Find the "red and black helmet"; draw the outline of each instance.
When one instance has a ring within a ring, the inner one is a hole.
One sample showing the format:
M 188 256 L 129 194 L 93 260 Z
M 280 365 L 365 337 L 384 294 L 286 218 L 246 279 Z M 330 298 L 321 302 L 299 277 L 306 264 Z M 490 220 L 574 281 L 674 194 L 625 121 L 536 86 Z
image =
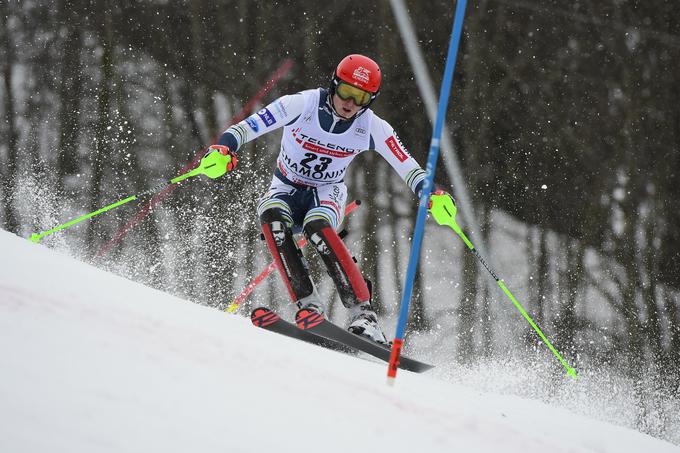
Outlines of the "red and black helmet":
M 370 58 L 363 55 L 355 54 L 347 56 L 340 61 L 334 73 L 331 86 L 331 96 L 335 93 L 337 88 L 340 83 L 345 83 L 370 93 L 371 97 L 370 102 L 364 107 L 368 107 L 375 99 L 379 93 L 382 77 L 380 69 L 377 63 Z

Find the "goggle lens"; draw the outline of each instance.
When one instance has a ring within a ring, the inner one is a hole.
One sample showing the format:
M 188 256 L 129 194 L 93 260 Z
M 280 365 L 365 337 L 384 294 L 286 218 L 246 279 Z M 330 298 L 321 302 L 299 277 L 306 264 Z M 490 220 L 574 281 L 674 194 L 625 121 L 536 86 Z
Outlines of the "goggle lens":
M 336 92 L 341 99 L 346 100 L 352 99 L 355 105 L 361 107 L 365 106 L 369 104 L 371 100 L 371 93 L 368 92 L 353 86 L 346 83 L 340 82 L 337 87 Z

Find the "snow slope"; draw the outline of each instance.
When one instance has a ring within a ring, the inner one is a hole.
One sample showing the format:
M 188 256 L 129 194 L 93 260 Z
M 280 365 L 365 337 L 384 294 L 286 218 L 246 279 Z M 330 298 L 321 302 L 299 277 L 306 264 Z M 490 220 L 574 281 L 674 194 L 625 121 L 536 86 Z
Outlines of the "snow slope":
M 97 269 L 0 230 L 0 452 L 230 452 L 291 451 L 342 452 L 348 451 L 499 452 L 679 452 L 680 448 L 632 430 L 581 417 L 567 411 L 517 397 L 487 394 L 422 375 L 400 371 L 395 387 L 385 385 L 386 366 L 311 346 L 251 327 L 248 320 L 194 304 Z

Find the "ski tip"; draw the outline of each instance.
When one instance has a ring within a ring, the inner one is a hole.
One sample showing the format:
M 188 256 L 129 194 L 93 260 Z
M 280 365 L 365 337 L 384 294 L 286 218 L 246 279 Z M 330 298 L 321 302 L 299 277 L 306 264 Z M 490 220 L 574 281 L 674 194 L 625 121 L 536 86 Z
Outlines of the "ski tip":
M 239 305 L 235 302 L 234 302 L 230 304 L 225 311 L 229 313 L 233 313 L 238 309 Z
M 320 324 L 325 320 L 323 314 L 311 309 L 302 309 L 297 312 L 296 317 L 296 322 L 297 326 L 301 329 L 306 330 L 310 329 Z
M 264 307 L 258 307 L 251 312 L 251 321 L 255 326 L 260 327 L 265 327 L 272 324 L 276 322 L 280 319 L 278 315 L 269 309 Z

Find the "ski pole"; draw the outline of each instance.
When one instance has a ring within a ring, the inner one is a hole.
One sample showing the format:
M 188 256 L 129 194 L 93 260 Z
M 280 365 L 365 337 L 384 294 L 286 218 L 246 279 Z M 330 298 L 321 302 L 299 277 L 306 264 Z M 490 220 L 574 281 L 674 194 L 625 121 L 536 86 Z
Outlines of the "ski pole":
M 250 294 L 276 267 L 275 261 L 272 261 L 267 267 L 250 282 L 226 309 L 225 311 L 229 313 L 233 313 L 238 309 L 240 305 Z M 361 200 L 355 200 L 345 207 L 345 215 L 349 214 L 357 208 L 361 204 Z M 299 249 L 305 246 L 307 242 L 305 237 L 299 239 L 297 244 Z
M 35 243 L 39 243 L 42 238 L 56 232 L 70 227 L 82 221 L 93 217 L 135 200 L 140 197 L 154 193 L 168 185 L 175 184 L 192 177 L 203 174 L 212 179 L 218 178 L 226 173 L 228 164 L 231 162 L 231 156 L 225 156 L 218 152 L 211 152 L 203 157 L 200 162 L 199 166 L 183 174 L 144 191 L 108 205 L 100 209 L 70 221 L 46 231 L 39 233 L 33 233 L 28 239 Z
M 477 251 L 455 220 L 457 208 L 451 197 L 446 194 L 433 194 L 431 197 L 430 211 L 436 222 L 440 225 L 446 225 L 453 229 L 463 241 L 471 252 L 481 263 L 496 281 L 499 286 L 516 307 L 539 336 L 557 358 L 567 370 L 567 374 L 576 379 L 577 377 L 576 371 L 571 367 L 567 363 L 553 346 L 541 330 L 535 323 L 531 317 L 508 289 L 503 280 L 499 278 Z

